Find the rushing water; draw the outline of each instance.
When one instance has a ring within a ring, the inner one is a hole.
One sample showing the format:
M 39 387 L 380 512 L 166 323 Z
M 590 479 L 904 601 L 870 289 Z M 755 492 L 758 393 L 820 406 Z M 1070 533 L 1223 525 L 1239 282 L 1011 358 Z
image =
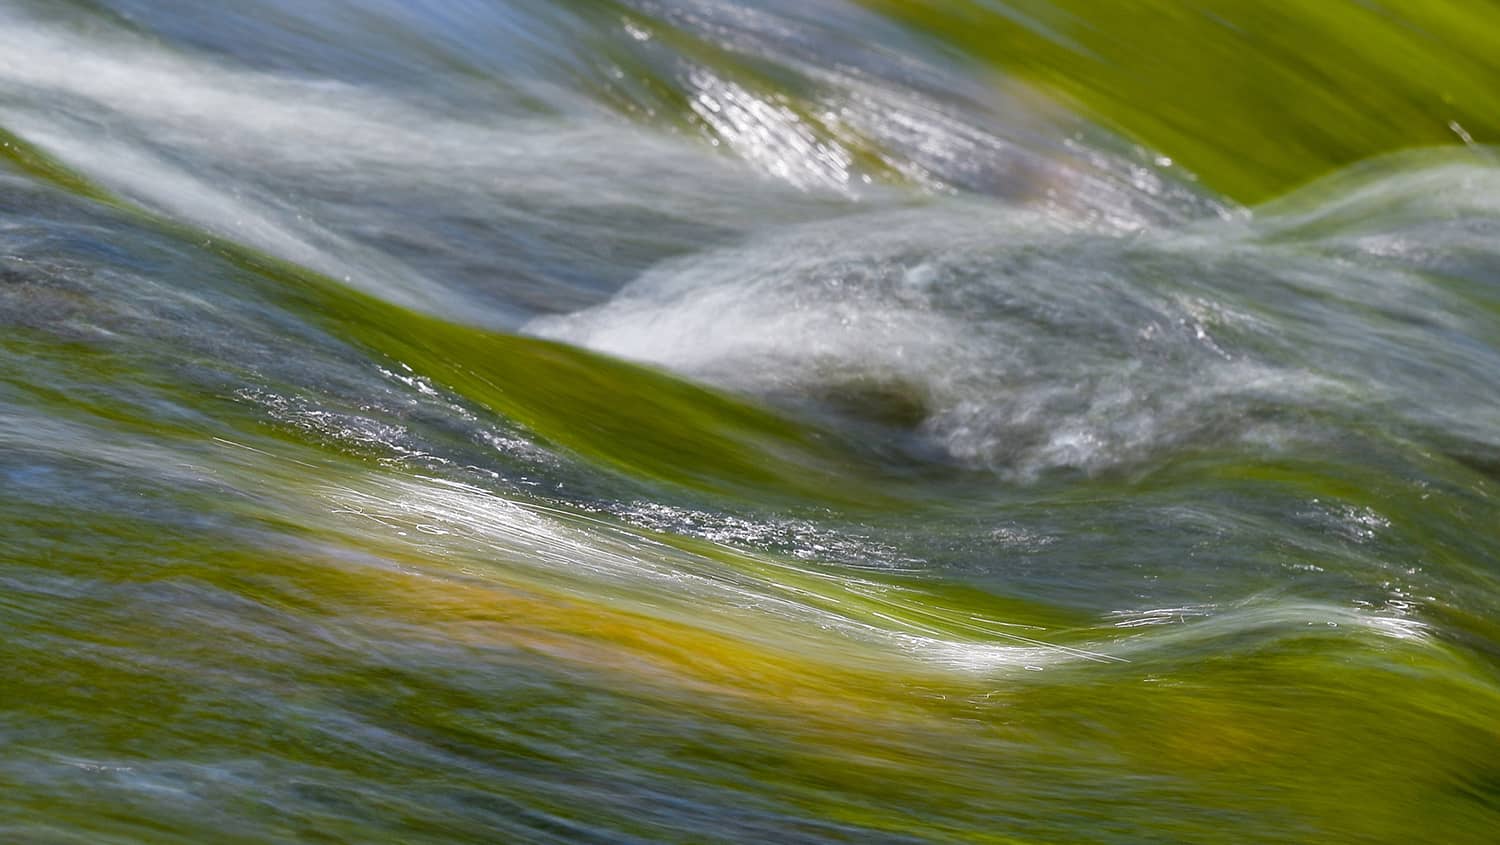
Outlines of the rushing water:
M 1500 166 L 1482 145 L 1488 12 L 1435 3 L 1411 13 L 1354 3 L 1234 18 L 1233 3 L 1138 4 L 1132 26 L 1187 45 L 1132 77 L 1127 29 L 1090 28 L 1081 3 L 412 0 L 9 0 L 0 10 L 0 841 L 24 843 L 315 842 L 1493 842 L 1500 838 Z M 1261 73 L 1260 101 L 1285 96 L 1276 149 L 1264 103 L 1200 131 L 1252 95 L 1184 80 L 1181 102 L 1123 100 L 1192 63 Z M 1453 111 L 1422 124 L 1426 98 L 1379 80 L 1442 54 L 1401 85 L 1436 79 Z

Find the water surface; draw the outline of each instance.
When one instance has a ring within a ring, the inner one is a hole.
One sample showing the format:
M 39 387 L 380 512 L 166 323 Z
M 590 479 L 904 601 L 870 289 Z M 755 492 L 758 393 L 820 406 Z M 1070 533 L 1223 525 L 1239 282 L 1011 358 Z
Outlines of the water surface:
M 1106 15 L 1078 3 L 442 2 L 252 0 L 227 9 L 174 0 L 98 0 L 0 5 L 0 738 L 0 838 L 21 842 L 1492 842 L 1500 821 L 1500 170 L 1489 147 L 1489 6 L 1342 3 L 1252 13 L 1233 3 L 1130 4 Z M 1250 67 L 1253 87 L 1197 79 Z

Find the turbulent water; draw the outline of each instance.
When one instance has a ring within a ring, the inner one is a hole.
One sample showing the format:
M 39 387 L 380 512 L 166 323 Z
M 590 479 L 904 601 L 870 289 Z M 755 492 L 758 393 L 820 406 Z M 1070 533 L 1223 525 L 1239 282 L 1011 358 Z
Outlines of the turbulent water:
M 0 840 L 22 843 L 315 842 L 1494 842 L 1500 835 L 1500 165 L 1461 120 L 1438 128 L 1454 145 L 1348 160 L 1341 146 L 1320 177 L 1265 203 L 1240 170 L 1191 171 L 1154 124 L 968 51 L 879 2 L 249 0 L 228 5 L 172 0 L 10 1 L 0 7 Z M 971 20 L 1015 22 L 1084 63 L 1098 57 L 1061 4 L 1043 19 L 988 3 Z M 1277 156 L 1224 135 L 1213 149 L 1226 162 Z M 1313 157 L 1288 122 L 1286 158 Z

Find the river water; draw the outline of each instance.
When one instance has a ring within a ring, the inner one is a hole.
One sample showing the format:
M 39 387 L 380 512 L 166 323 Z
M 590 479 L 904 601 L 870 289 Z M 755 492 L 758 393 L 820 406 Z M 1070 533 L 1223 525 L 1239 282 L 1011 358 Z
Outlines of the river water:
M 877 2 L 244 0 L 227 8 L 184 0 L 8 1 L 0 12 L 0 840 L 23 843 L 322 842 L 1494 842 L 1500 831 L 1500 165 L 1457 119 L 1445 147 L 1362 157 L 1262 192 L 1187 166 L 1113 114 L 966 51 Z M 1093 48 L 1030 18 L 1039 36 L 1087 61 Z

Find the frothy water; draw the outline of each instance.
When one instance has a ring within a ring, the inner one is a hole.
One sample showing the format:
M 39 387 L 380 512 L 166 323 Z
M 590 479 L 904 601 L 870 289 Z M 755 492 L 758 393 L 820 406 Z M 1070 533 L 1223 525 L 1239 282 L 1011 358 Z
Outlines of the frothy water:
M 1435 412 L 1465 421 L 1483 443 L 1497 444 L 1491 401 L 1500 360 L 1482 346 L 1495 321 L 1445 279 L 1424 275 L 1433 256 L 1475 236 L 1472 215 L 1445 225 L 1424 214 L 1421 255 L 1400 249 L 1401 233 L 1360 234 L 1333 228 L 1310 237 L 1288 236 L 1280 219 L 1203 221 L 1182 229 L 1123 234 L 1001 206 L 941 201 L 917 210 L 853 216 L 666 263 L 635 281 L 609 302 L 574 314 L 532 321 L 527 330 L 661 366 L 756 396 L 874 413 L 878 422 L 914 429 L 960 464 L 993 468 L 1004 478 L 1023 481 L 1057 468 L 1097 472 L 1137 466 L 1200 443 L 1244 442 L 1273 453 L 1282 441 L 1333 438 L 1344 420 L 1374 413 L 1415 425 Z M 1357 202 L 1406 203 L 1412 190 L 1460 197 L 1500 188 L 1489 168 L 1431 170 L 1420 188 L 1403 185 Z M 1450 343 L 1468 338 L 1466 353 L 1454 355 Z
M 452 842 L 1487 841 L 1499 821 L 1500 559 L 1500 171 L 1471 118 L 1452 149 L 1397 152 L 1336 170 L 1269 203 L 1236 202 L 1237 169 L 1191 173 L 1167 150 L 1127 141 L 1173 134 L 1100 105 L 1082 64 L 1072 87 L 1046 75 L 1046 53 L 1017 40 L 1015 65 L 988 65 L 929 3 L 930 22 L 879 3 L 671 2 L 245 3 L 228 10 L 166 0 L 102 0 L 0 8 L 0 652 L 9 668 L 0 706 L 0 838 L 26 842 Z M 1097 47 L 1056 2 L 974 11 L 973 27 L 1015 26 L 1085 61 Z M 1305 163 L 1317 138 L 1290 135 L 1286 157 Z M 1260 41 L 1214 43 L 1262 58 Z

